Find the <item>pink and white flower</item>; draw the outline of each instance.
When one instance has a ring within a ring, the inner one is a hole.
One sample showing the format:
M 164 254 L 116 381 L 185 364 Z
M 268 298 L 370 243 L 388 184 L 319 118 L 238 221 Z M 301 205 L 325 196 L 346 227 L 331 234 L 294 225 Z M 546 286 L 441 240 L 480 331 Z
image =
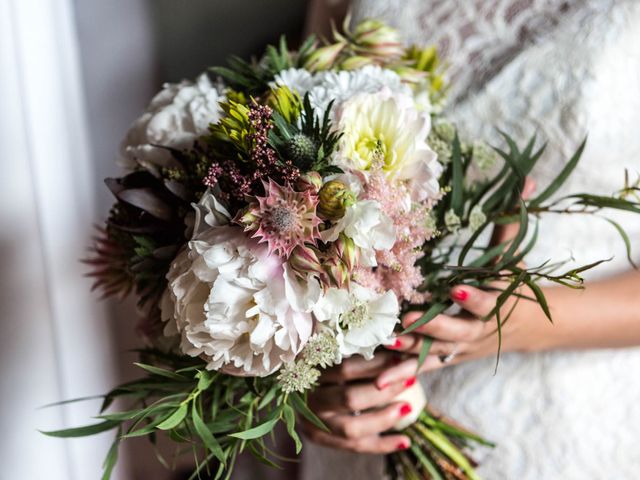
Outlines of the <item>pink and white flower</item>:
M 264 181 L 265 197 L 258 197 L 239 218 L 238 222 L 245 227 L 245 232 L 253 232 L 253 238 L 258 238 L 260 243 L 267 243 L 269 252 L 288 258 L 297 246 L 302 246 L 306 243 L 315 244 L 320 237 L 318 226 L 322 222 L 316 214 L 318 198 L 309 188 L 299 193 L 289 186 L 280 186 L 270 178 L 268 183 Z
M 222 226 L 207 228 L 197 225 L 195 231 L 200 232 L 176 258 L 167 276 L 168 284 L 162 303 L 162 318 L 167 322 L 166 335 L 176 332 L 181 336 L 180 348 L 184 354 L 205 359 L 208 369 L 221 370 L 232 375 L 265 376 L 277 371 L 284 362 L 292 362 L 305 345 L 312 332 L 313 319 L 310 311 L 320 297 L 321 292 L 319 283 L 313 279 L 301 283 L 278 256 L 269 254 L 267 247 L 245 236 L 240 227 Z

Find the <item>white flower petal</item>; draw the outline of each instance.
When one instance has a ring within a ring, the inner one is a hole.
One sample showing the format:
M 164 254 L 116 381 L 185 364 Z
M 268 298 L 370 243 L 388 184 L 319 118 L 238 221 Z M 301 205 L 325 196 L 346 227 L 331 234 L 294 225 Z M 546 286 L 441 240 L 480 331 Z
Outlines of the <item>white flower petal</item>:
M 177 257 L 168 274 L 168 289 L 162 304 L 162 319 L 173 325 L 167 331 L 177 330 L 182 337 L 180 347 L 184 354 L 207 359 L 207 369 L 220 370 L 235 375 L 264 376 L 273 373 L 286 361 L 290 361 L 303 348 L 311 334 L 313 321 L 310 313 L 306 312 L 320 293 L 311 286 L 289 285 L 289 297 L 295 299 L 301 311 L 294 310 L 289 302 L 282 261 L 276 256 L 267 256 L 265 247 L 246 237 L 239 226 L 216 226 L 202 231 Z

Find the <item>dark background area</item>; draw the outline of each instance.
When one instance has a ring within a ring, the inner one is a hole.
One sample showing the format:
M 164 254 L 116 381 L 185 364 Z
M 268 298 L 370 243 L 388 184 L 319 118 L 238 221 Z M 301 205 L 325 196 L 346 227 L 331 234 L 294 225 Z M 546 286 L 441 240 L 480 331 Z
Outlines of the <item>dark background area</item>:
M 282 34 L 286 35 L 291 45 L 295 45 L 299 42 L 304 26 L 307 7 L 307 2 L 300 0 L 150 0 L 149 5 L 153 23 L 155 49 L 158 55 L 158 77 L 164 81 L 172 82 L 195 76 L 208 66 L 223 64 L 229 55 L 237 55 L 245 58 L 262 53 L 266 44 L 276 42 Z

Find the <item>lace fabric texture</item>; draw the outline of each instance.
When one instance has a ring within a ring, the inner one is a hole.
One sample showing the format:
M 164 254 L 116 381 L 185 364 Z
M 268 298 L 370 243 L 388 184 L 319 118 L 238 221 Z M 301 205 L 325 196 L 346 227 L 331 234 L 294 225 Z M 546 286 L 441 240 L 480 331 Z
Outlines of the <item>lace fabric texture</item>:
M 464 134 L 499 144 L 496 126 L 523 142 L 536 132 L 549 146 L 533 174 L 540 189 L 545 188 L 588 133 L 590 137 L 582 160 L 562 194 L 581 191 L 609 194 L 622 187 L 625 167 L 633 175 L 640 173 L 640 2 L 633 0 L 591 0 L 571 1 L 549 0 L 357 0 L 354 5 L 355 18 L 381 17 L 400 29 L 411 43 L 440 45 L 454 83 L 448 113 Z M 433 405 L 500 444 L 497 449 L 478 452 L 483 477 L 489 480 L 570 480 L 635 479 L 640 468 L 640 450 L 636 444 L 640 425 L 640 349 L 503 354 L 497 374 L 493 374 L 495 358 L 447 368 L 426 377 L 427 393 Z M 592 279 L 612 275 L 629 269 L 622 240 L 608 223 L 598 218 L 577 215 L 546 217 L 540 222 L 539 243 L 526 260 L 531 266 L 547 260 L 570 260 L 568 264 L 582 264 L 615 256 L 588 276 Z M 352 455 L 306 444 L 302 478 L 310 480 L 340 475 L 344 478 L 382 478 L 382 460 L 377 457 Z M 623 213 L 610 216 L 626 228 L 639 258 L 640 219 Z M 602 311 L 602 322 L 607 322 L 607 311 Z

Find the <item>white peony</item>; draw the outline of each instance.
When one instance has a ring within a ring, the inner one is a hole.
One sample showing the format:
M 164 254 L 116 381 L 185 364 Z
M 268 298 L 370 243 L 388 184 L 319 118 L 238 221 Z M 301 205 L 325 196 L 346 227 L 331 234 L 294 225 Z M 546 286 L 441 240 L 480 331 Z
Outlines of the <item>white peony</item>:
M 305 345 L 312 332 L 312 316 L 310 312 L 321 295 L 320 284 L 312 279 L 304 283 L 300 283 L 276 255 L 268 255 L 267 247 L 246 236 L 240 227 L 226 225 L 207 228 L 202 222 L 217 225 L 222 218 L 216 218 L 213 212 L 219 212 L 219 205 L 210 197 L 200 202 L 196 235 L 175 259 L 167 276 L 168 284 L 161 306 L 163 320 L 167 322 L 164 334 L 169 335 L 177 331 L 181 336 L 181 350 L 188 355 L 205 359 L 208 369 L 221 370 L 232 375 L 265 376 L 277 371 L 284 362 L 292 362 Z
M 386 88 L 393 92 L 411 95 L 411 88 L 403 82 L 400 76 L 394 72 L 376 65 L 369 65 L 359 69 L 348 71 L 323 71 L 313 74 L 303 69 L 291 69 L 285 70 L 276 75 L 274 83 L 278 85 L 286 86 L 302 96 L 309 92 L 311 103 L 318 115 L 322 116 L 332 100 L 335 102 L 332 111 L 333 115 L 343 102 L 360 93 L 374 93 Z
M 429 198 L 436 198 L 440 192 L 438 179 L 442 172 L 442 166 L 437 160 L 437 155 L 428 145 L 426 141 L 431 126 L 429 114 L 416 109 L 413 98 L 402 93 L 395 93 L 386 88 L 377 93 L 357 95 L 345 102 L 337 112 L 338 128 L 343 133 L 337 151 L 334 155 L 334 163 L 345 170 L 368 171 L 374 164 L 379 165 L 387 178 L 391 181 L 406 181 L 409 185 L 413 200 L 421 202 Z
M 391 291 L 381 294 L 353 283 L 349 291 L 342 289 L 330 288 L 315 306 L 313 312 L 318 321 L 327 323 L 338 332 L 336 336 L 342 358 L 358 354 L 367 359 L 371 359 L 376 348 L 380 345 L 392 343 L 394 329 L 399 320 L 399 305 L 395 294 Z
M 382 210 L 379 202 L 372 200 L 358 200 L 346 208 L 345 215 L 330 228 L 320 233 L 324 242 L 332 242 L 338 239 L 340 232 L 353 240 L 355 245 L 360 248 L 360 265 L 370 267 L 377 266 L 375 250 L 390 250 L 396 242 L 396 232 L 393 222 Z
M 195 82 L 185 81 L 178 84 L 165 84 L 163 90 L 155 96 L 144 114 L 134 122 L 120 147 L 120 162 L 125 168 L 132 169 L 138 164 L 150 168 L 174 165 L 171 156 L 166 150 L 153 146 L 156 145 L 180 149 L 190 148 L 195 139 L 207 132 L 209 124 L 219 122 L 222 112 L 219 102 L 225 98 L 212 83 L 206 74 L 201 74 Z

